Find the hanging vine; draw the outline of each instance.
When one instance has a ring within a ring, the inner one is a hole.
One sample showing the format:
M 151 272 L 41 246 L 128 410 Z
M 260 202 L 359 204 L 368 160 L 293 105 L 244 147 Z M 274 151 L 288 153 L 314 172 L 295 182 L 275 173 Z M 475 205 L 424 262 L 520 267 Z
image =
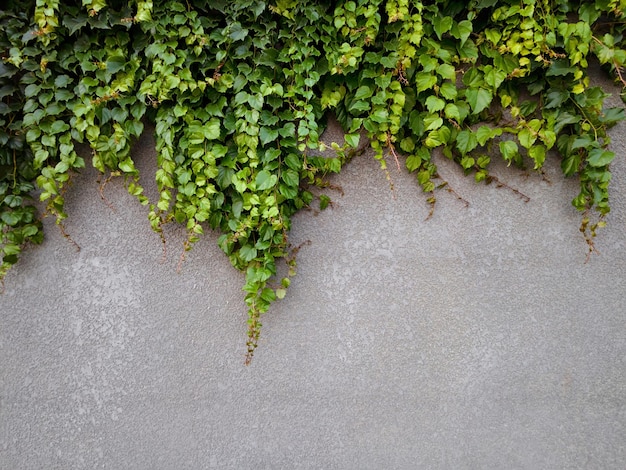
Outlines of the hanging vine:
M 189 250 L 206 227 L 220 231 L 219 245 L 235 268 L 245 272 L 245 301 L 249 310 L 246 362 L 250 361 L 258 342 L 262 316 L 276 299 L 284 298 L 296 265 L 287 240 L 293 214 L 313 203 L 312 185 L 323 185 L 326 174 L 337 173 L 360 146 L 364 131 L 384 171 L 404 161 L 434 205 L 438 176 L 432 153 L 437 148 L 478 181 L 490 182 L 489 165 L 493 157 L 540 171 L 550 151 L 559 155 L 564 176 L 578 175 L 581 190 L 572 204 L 583 213 L 581 228 L 591 254 L 596 233 L 609 210 L 610 163 L 615 158 L 606 129 L 624 118 L 624 108 L 604 109 L 605 91 L 589 85 L 589 61 L 597 61 L 624 85 L 626 1 L 474 0 L 470 2 L 398 0 L 303 1 L 285 0 L 122 2 L 115 0 L 25 0 L 8 2 L 0 11 L 0 280 L 16 262 L 25 242 L 42 242 L 42 226 L 30 198 L 35 190 L 62 229 L 65 217 L 63 194 L 72 175 L 86 164 L 75 150 L 75 143 L 87 143 L 93 151 L 91 165 L 110 176 L 124 175 L 129 192 L 149 207 L 149 221 L 157 233 L 170 221 L 185 224 L 189 234 L 183 250 Z M 146 119 L 155 124 L 158 199 L 151 201 L 144 195 L 130 151 L 133 142 L 143 133 Z M 334 113 L 346 132 L 344 143 L 323 142 L 320 138 L 328 112 Z M 288 260 L 288 276 L 276 280 L 278 260 Z M 336 151 L 332 159 L 318 156 L 326 147 Z

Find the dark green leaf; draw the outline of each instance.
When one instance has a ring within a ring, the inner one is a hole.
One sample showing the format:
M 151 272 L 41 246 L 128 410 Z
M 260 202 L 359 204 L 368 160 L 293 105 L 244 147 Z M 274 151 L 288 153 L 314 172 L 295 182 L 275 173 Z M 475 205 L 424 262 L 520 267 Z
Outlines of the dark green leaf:
M 297 188 L 299 184 L 299 176 L 297 172 L 293 170 L 289 169 L 284 171 L 283 171 L 281 175 L 281 179 L 289 186 L 292 187 Z
M 19 223 L 21 218 L 20 219 L 19 215 L 14 212 L 5 212 L 7 211 L 0 213 L 0 217 L 2 221 L 6 224 L 10 226 L 14 226 L 18 224 Z
M 546 73 L 546 76 L 565 76 L 571 73 L 575 73 L 577 69 L 570 66 L 570 62 L 566 59 L 557 59 L 552 62 Z
M 126 58 L 121 55 L 113 55 L 108 58 L 106 63 L 107 67 L 107 71 L 111 73 L 116 73 L 121 70 L 126 66 Z
M 612 125 L 620 121 L 626 119 L 625 109 L 621 107 L 615 107 L 613 108 L 605 109 L 603 113 L 599 118 L 600 122 L 608 125 Z
M 248 34 L 248 29 L 242 27 L 242 26 L 239 22 L 235 22 L 230 25 L 230 32 L 229 37 L 234 41 L 239 41 L 245 39 L 245 38 Z
M 432 23 L 435 32 L 440 40 L 442 39 L 442 35 L 450 30 L 452 26 L 453 21 L 451 17 L 448 16 L 444 17 L 439 17 L 433 18 Z
M 547 93 L 546 97 L 546 101 L 544 107 L 546 109 L 557 108 L 569 99 L 570 93 L 565 89 L 558 89 L 556 90 L 551 90 Z

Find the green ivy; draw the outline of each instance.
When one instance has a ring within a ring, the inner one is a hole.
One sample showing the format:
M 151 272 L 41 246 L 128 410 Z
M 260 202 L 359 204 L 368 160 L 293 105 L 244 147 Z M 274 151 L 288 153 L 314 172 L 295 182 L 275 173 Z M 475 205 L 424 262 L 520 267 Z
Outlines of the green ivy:
M 103 173 L 125 176 L 129 192 L 150 208 L 149 223 L 162 236 L 162 226 L 173 221 L 186 225 L 189 234 L 183 250 L 188 251 L 207 227 L 220 231 L 219 245 L 236 268 L 246 273 L 245 300 L 249 308 L 247 362 L 252 358 L 261 331 L 261 317 L 275 300 L 283 298 L 295 272 L 295 249 L 290 249 L 288 238 L 292 215 L 313 203 L 312 185 L 324 186 L 326 175 L 339 172 L 346 161 L 361 149 L 363 132 L 385 172 L 389 161 L 414 173 L 432 205 L 441 183 L 431 154 L 438 148 L 477 181 L 492 182 L 489 166 L 493 157 L 540 171 L 550 151 L 559 154 L 564 176 L 579 176 L 580 192 L 572 204 L 584 213 L 581 229 L 592 253 L 594 238 L 608 211 L 609 164 L 615 158 L 606 129 L 625 117 L 623 108 L 604 109 L 605 92 L 589 85 L 588 62 L 597 61 L 624 85 L 626 1 L 473 0 L 469 2 L 398 0 L 301 1 L 285 0 L 122 2 L 115 0 L 27 0 L 10 2 L 0 10 L 0 251 L 0 280 L 17 260 L 26 241 L 41 242 L 42 227 L 35 209 L 28 201 L 35 189 L 61 227 L 65 217 L 63 194 L 73 173 L 85 165 L 74 149 L 77 142 L 91 146 L 93 166 Z M 158 199 L 150 201 L 143 193 L 130 149 L 148 121 L 155 125 Z M 345 131 L 345 143 L 322 142 L 321 136 L 328 112 L 335 114 Z M 288 264 L 287 276 L 276 280 L 280 259 Z M 318 156 L 328 147 L 335 151 L 333 158 Z M 322 209 L 331 201 L 322 194 L 318 201 Z

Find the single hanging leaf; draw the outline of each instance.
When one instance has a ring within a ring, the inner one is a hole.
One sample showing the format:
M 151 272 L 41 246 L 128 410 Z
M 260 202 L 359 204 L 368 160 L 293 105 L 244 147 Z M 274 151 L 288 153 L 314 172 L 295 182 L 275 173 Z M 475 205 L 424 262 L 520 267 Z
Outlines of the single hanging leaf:
M 515 159 L 519 154 L 519 149 L 517 143 L 513 141 L 501 141 L 499 144 L 500 151 L 504 159 L 509 163 Z

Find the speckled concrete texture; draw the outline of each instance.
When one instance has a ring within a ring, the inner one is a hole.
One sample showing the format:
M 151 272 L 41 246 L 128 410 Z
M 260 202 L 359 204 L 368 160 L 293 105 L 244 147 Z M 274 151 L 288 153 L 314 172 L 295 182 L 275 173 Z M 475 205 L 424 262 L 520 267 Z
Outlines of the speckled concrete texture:
M 265 318 L 260 344 L 252 366 L 244 366 L 246 315 L 241 289 L 243 279 L 216 246 L 217 234 L 208 233 L 188 256 L 181 273 L 175 272 L 185 231 L 169 226 L 167 258 L 163 261 L 159 237 L 148 228 L 147 211 L 125 192 L 122 181 L 113 181 L 104 188 L 109 205 L 100 198 L 95 170 L 84 170 L 68 193 L 67 230 L 82 249 L 78 253 L 48 219 L 44 245 L 29 248 L 6 280 L 6 293 L 0 297 L 0 469 L 580 469 L 626 469 L 626 122 L 612 131 L 615 160 L 611 190 L 613 210 L 596 243 L 600 253 L 585 264 L 586 246 L 578 231 L 580 216 L 570 205 L 578 182 L 562 178 L 556 158 L 547 161 L 546 179 L 495 163 L 492 172 L 531 198 L 527 203 L 507 189 L 475 184 L 446 159 L 439 158 L 440 173 L 470 206 L 441 190 L 433 217 L 426 221 L 429 208 L 414 178 L 390 166 L 394 192 L 369 153 L 355 159 L 333 181 L 345 194 L 330 190 L 335 205 L 322 213 L 303 212 L 295 217 L 291 238 L 294 245 L 310 241 L 298 254 L 298 272 L 286 297 Z M 147 134 L 135 148 L 149 195 L 155 193 L 149 174 L 154 157 L 151 137 Z

